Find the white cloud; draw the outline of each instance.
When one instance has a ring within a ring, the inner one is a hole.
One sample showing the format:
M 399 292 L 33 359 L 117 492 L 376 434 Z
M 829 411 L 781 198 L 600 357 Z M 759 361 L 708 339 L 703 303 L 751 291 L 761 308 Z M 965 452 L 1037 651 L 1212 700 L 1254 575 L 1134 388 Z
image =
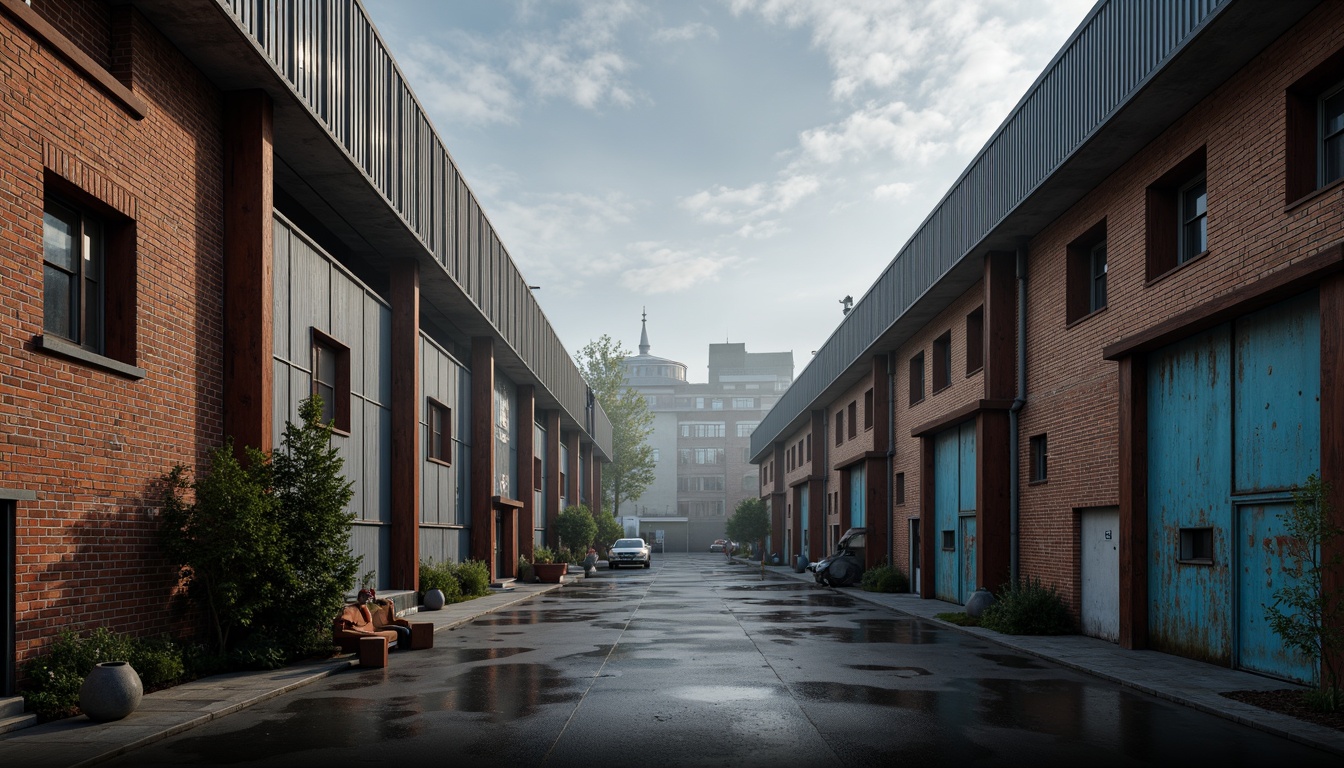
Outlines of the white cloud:
M 881 185 L 873 189 L 872 194 L 872 198 L 876 201 L 883 202 L 887 201 L 902 202 L 908 199 L 916 187 L 914 184 L 902 182 L 893 183 Z
M 698 192 L 682 199 L 680 205 L 706 224 L 739 226 L 738 234 L 758 238 L 779 232 L 778 224 L 768 226 L 762 221 L 792 209 L 804 199 L 817 193 L 821 187 L 820 179 L 810 175 L 787 175 L 770 186 L 760 183 L 737 189 L 720 186 Z
M 512 84 L 506 76 L 481 60 L 474 41 L 464 35 L 453 35 L 455 41 L 446 47 L 420 41 L 410 44 L 399 58 L 399 62 L 407 77 L 413 84 L 417 96 L 431 113 L 447 116 L 455 122 L 477 125 L 514 122 L 518 104 Z
M 716 280 L 718 275 L 732 259 L 710 257 L 683 250 L 679 250 L 655 243 L 637 243 L 632 245 L 633 254 L 627 259 L 642 266 L 624 269 L 620 281 L 622 287 L 633 292 L 652 294 L 682 292 L 697 285 Z
M 711 26 L 698 21 L 673 28 L 663 28 L 654 32 L 651 37 L 654 42 L 666 44 L 671 43 L 686 42 L 702 37 L 714 40 L 718 39 L 718 31 Z
M 586 109 L 595 109 L 608 102 L 621 106 L 632 105 L 637 98 L 624 76 L 632 66 L 631 61 L 617 50 L 617 33 L 621 25 L 636 15 L 636 7 L 625 0 L 612 0 L 604 3 L 584 3 L 579 16 L 564 22 L 555 33 L 518 41 L 508 63 L 508 69 L 515 76 L 530 83 L 532 90 L 543 98 L 562 97 Z

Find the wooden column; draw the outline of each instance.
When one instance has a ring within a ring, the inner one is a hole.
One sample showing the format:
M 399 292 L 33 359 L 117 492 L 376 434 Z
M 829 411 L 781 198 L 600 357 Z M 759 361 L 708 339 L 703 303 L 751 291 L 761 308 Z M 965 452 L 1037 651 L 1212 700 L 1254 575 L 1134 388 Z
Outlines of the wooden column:
M 413 259 L 399 259 L 390 266 L 389 303 L 391 310 L 391 347 L 390 351 L 391 385 L 390 411 L 391 429 L 390 491 L 391 495 L 391 588 L 418 591 L 418 580 L 421 485 L 421 472 L 424 459 L 421 454 L 420 336 L 419 321 L 419 266 Z
M 579 434 L 576 430 L 565 438 L 568 449 L 568 464 L 565 469 L 568 485 L 566 496 L 569 501 L 569 505 L 574 506 L 581 503 L 580 490 L 580 456 L 581 447 Z
M 1146 358 L 1141 353 L 1120 358 L 1118 372 L 1119 414 L 1119 645 L 1127 649 L 1144 649 L 1148 644 L 1147 519 L 1147 447 Z
M 890 463 L 885 455 L 872 455 L 866 461 L 865 475 L 867 486 L 867 526 L 865 560 L 865 568 L 871 568 L 883 564 L 887 558 L 891 533 L 892 508 L 890 504 L 888 489 L 888 474 Z
M 977 586 L 995 591 L 1010 580 L 1011 563 L 1010 474 L 1012 470 L 1009 459 L 1009 412 L 1005 410 L 982 410 L 976 419 L 976 454 L 976 550 Z
M 519 487 L 516 492 L 522 505 L 518 512 L 518 526 L 517 539 L 519 553 L 531 562 L 533 554 L 537 514 L 536 505 L 536 492 L 540 479 L 536 471 L 537 448 L 535 444 L 536 428 L 535 389 L 531 386 L 520 386 L 518 390 L 518 413 L 516 417 L 519 425 L 518 443 Z
M 234 438 L 234 447 L 241 459 L 245 445 L 269 452 L 273 447 L 273 186 L 273 106 L 269 96 L 260 90 L 228 93 L 225 98 L 223 137 L 224 175 L 223 183 L 224 263 L 223 433 Z
M 591 462 L 590 466 L 591 484 L 593 491 L 593 500 L 591 508 L 594 515 L 599 515 L 603 513 L 602 471 L 603 463 L 597 459 L 596 454 L 590 454 Z
M 934 440 L 932 436 L 925 435 L 920 437 L 920 468 L 918 481 L 920 488 L 921 570 L 920 591 L 920 598 L 931 599 L 936 596 L 935 587 L 936 569 L 935 552 L 936 537 L 935 522 L 934 468 L 935 461 Z
M 470 498 L 469 498 L 471 558 L 486 562 L 492 577 L 498 572 L 495 561 L 494 544 L 496 537 L 493 498 L 495 491 L 495 450 L 493 398 L 494 394 L 494 363 L 493 338 L 477 337 L 472 339 L 471 394 Z
M 584 486 L 587 485 L 587 496 L 581 495 L 581 501 L 589 508 L 590 513 L 598 506 L 593 497 L 600 494 L 600 488 L 596 488 L 592 483 L 594 463 L 592 443 L 580 442 L 580 454 L 581 460 L 579 466 L 583 475 L 580 479 L 579 487 L 581 492 Z
M 985 258 L 983 287 L 984 293 L 983 341 L 984 381 L 984 398 L 990 400 L 1011 400 L 1016 397 L 1016 317 L 1015 254 L 1008 252 L 992 252 Z M 1008 471 L 1006 461 L 998 471 Z

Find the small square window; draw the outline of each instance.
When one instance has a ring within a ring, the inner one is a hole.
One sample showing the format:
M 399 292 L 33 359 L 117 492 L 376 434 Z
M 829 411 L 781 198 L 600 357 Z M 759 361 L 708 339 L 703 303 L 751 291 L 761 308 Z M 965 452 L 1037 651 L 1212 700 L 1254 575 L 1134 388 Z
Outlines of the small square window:
M 1106 230 L 1106 224 L 1104 220 L 1085 233 L 1067 247 L 1066 282 L 1066 322 L 1071 323 L 1107 307 L 1107 274 L 1108 268 Z
M 924 400 L 924 355 L 922 351 L 910 359 L 909 366 L 909 399 L 911 406 Z
M 951 333 L 949 329 L 933 341 L 932 376 L 932 389 L 936 393 L 950 386 L 951 380 Z
M 321 396 L 323 411 L 322 418 L 339 433 L 348 435 L 350 431 L 351 392 L 350 387 L 350 349 L 318 329 L 312 328 L 312 371 L 311 394 Z
M 1048 478 L 1048 471 L 1047 462 L 1048 458 L 1047 435 L 1043 434 L 1030 437 L 1030 481 L 1034 483 L 1039 482 L 1045 482 Z
M 969 375 L 983 368 L 984 352 L 984 314 L 983 307 L 979 307 L 966 316 L 966 374 Z
M 1179 561 L 1183 563 L 1202 564 L 1213 564 L 1213 529 L 1208 527 L 1200 528 L 1181 528 L 1179 532 Z
M 942 530 L 941 535 L 942 540 L 941 549 L 944 551 L 955 551 L 956 547 L 956 539 L 954 530 Z
M 428 433 L 427 446 L 427 454 L 429 459 L 436 462 L 447 464 L 451 464 L 451 409 L 436 400 L 428 399 L 426 404 Z M 539 468 L 537 472 L 537 482 L 541 482 Z M 540 459 L 534 461 L 539 465 Z

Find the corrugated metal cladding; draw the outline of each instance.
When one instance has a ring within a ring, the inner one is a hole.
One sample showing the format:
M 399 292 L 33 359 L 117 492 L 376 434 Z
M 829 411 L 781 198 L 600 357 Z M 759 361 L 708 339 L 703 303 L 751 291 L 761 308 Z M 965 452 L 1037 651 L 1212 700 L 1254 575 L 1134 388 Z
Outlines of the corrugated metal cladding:
M 429 440 L 421 440 L 421 473 L 422 483 L 420 533 L 420 557 L 427 560 L 459 562 L 469 557 L 471 517 L 468 504 L 470 488 L 469 456 L 471 429 L 470 372 L 446 350 L 422 333 L 421 338 L 421 386 L 423 395 L 420 406 L 421 430 L 428 430 L 427 397 L 450 409 L 450 456 L 447 464 L 428 461 Z
M 865 354 L 883 333 L 958 262 L 976 248 L 983 239 L 1107 121 L 1165 61 L 1191 38 L 1193 31 L 1232 0 L 1115 0 L 1101 4 L 1050 64 L 1010 116 L 811 361 L 753 435 L 751 452 L 756 456 L 777 439 L 796 417 L 810 409 L 823 392 Z
M 315 116 L 443 267 L 575 422 L 585 424 L 587 386 L 439 139 L 360 4 L 349 0 L 216 0 L 258 44 L 278 73 L 286 79 Z

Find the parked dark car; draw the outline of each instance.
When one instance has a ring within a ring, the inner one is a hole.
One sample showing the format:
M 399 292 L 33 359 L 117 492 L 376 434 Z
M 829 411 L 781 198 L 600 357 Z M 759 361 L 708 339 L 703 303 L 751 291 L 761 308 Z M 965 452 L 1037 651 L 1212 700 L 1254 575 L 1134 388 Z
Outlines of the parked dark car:
M 816 582 L 825 586 L 847 586 L 858 582 L 864 571 L 864 547 L 866 543 L 866 528 L 850 528 L 841 538 L 834 553 L 819 561 L 808 565 L 807 569 L 813 572 Z

